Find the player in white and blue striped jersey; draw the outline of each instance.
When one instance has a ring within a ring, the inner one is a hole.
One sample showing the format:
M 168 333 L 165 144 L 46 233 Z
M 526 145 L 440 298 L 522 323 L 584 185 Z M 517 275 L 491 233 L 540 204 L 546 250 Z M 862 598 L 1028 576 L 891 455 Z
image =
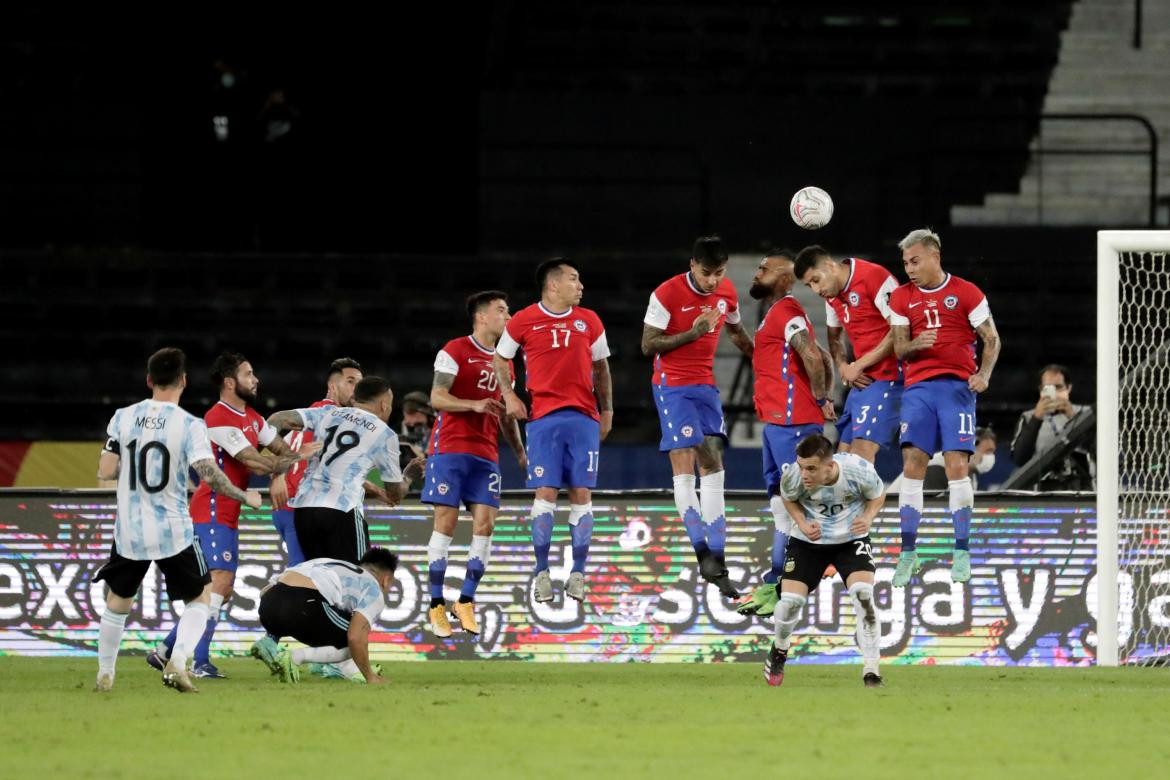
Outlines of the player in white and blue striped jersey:
M 386 494 L 392 503 L 398 503 L 406 493 L 411 481 L 421 476 L 425 459 L 417 457 L 404 471 L 400 468 L 398 436 L 386 425 L 392 409 L 393 394 L 388 383 L 379 376 L 367 376 L 355 385 L 352 407 L 329 406 L 277 412 L 269 417 L 268 423 L 279 430 L 312 430 L 314 442 L 322 442 L 322 449 L 310 463 L 296 496 L 290 503 L 294 510 L 294 525 L 305 559 L 330 558 L 356 563 L 369 548 L 368 528 L 362 512 L 365 478 L 372 468 L 380 471 Z
M 97 571 L 94 580 L 107 582 L 106 606 L 99 630 L 97 691 L 112 690 L 117 654 L 127 618 L 140 585 L 153 561 L 160 567 L 171 600 L 186 602 L 179 621 L 176 645 L 162 676 L 165 684 L 180 691 L 195 691 L 185 665 L 200 637 L 209 614 L 210 575 L 194 536 L 187 500 L 188 470 L 194 468 L 203 480 L 222 493 L 257 508 L 262 503 L 258 492 L 240 490 L 215 466 L 204 422 L 177 406 L 186 384 L 185 356 L 178 348 L 164 348 L 152 355 L 147 364 L 147 382 L 153 397 L 116 411 L 107 428 L 108 439 L 99 460 L 98 479 L 117 480 L 117 507 L 110 559 Z
M 780 599 L 775 611 L 775 639 L 765 663 L 764 676 L 768 685 L 781 685 L 792 631 L 803 615 L 809 591 L 817 587 L 828 566 L 834 565 L 849 591 L 855 609 L 857 642 L 863 658 L 863 683 L 869 688 L 883 685 L 879 672 L 879 633 L 873 589 L 875 568 L 868 531 L 885 501 L 884 484 L 871 463 L 854 454 L 833 452 L 832 442 L 818 433 L 804 438 L 796 448 L 797 461 L 786 468 L 779 487 L 785 509 L 794 522 L 786 560 L 778 587 Z
M 268 667 L 285 682 L 299 682 L 299 665 L 303 663 L 336 664 L 352 665 L 354 675 L 373 685 L 385 681 L 369 661 L 368 640 L 369 631 L 385 606 L 386 596 L 393 584 L 398 561 L 396 554 L 382 548 L 372 548 L 365 553 L 357 563 L 327 558 L 312 559 L 291 568 L 273 578 L 272 584 L 262 592 L 259 607 L 259 619 L 268 634 L 278 639 L 289 636 L 306 645 L 291 652 L 280 647 Z

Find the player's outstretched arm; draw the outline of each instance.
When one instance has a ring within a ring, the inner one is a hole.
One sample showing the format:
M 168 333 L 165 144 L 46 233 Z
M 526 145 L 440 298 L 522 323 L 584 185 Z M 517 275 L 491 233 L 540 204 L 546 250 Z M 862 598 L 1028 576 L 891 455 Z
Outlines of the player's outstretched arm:
M 933 346 L 938 336 L 938 329 L 934 328 L 926 329 L 916 337 L 911 340 L 909 325 L 892 324 L 891 329 L 893 337 L 895 355 L 900 359 L 904 359 L 918 352 Z
M 232 456 L 246 466 L 252 473 L 263 476 L 267 475 L 284 474 L 303 457 L 296 453 L 279 456 L 275 455 L 264 455 L 257 451 L 255 447 L 249 445 Z M 309 446 L 320 443 L 312 442 Z
M 607 357 L 593 362 L 593 380 L 600 413 L 600 437 L 603 442 L 612 428 L 613 422 L 613 401 L 611 373 Z
M 881 342 L 868 352 L 859 357 L 853 362 L 841 369 L 842 378 L 846 384 L 850 384 L 856 387 L 866 387 L 874 381 L 864 374 L 865 370 L 881 361 L 893 353 L 893 334 L 888 330 Z
M 388 504 L 397 505 L 406 497 L 412 483 L 423 475 L 425 469 L 426 459 L 424 455 L 419 455 L 410 461 L 403 470 L 403 479 L 399 482 L 384 482 L 384 491 Z
M 988 316 L 986 320 L 977 327 L 977 333 L 983 343 L 983 348 L 980 369 L 969 378 L 969 388 L 975 392 L 983 392 L 988 388 L 992 372 L 997 361 L 1001 350 L 1001 340 L 992 317 Z
M 752 337 L 743 326 L 742 322 L 732 323 L 728 322 L 726 328 L 729 336 L 734 345 L 747 357 L 752 357 L 754 352 L 754 345 Z
M 300 413 L 296 410 L 285 410 L 276 412 L 269 416 L 267 423 L 278 431 L 283 432 L 290 430 L 294 430 L 298 431 L 303 430 L 305 426 L 304 421 Z
M 668 336 L 663 329 L 649 324 L 644 324 L 641 346 L 643 354 L 647 356 L 666 353 L 697 340 L 713 330 L 716 322 L 721 315 L 718 309 L 713 309 L 697 316 L 692 326 L 689 330 Z
M 360 612 L 355 611 L 351 618 L 347 634 L 347 643 L 352 659 L 369 684 L 379 684 L 384 682 L 383 678 L 375 673 L 371 667 L 369 659 L 368 639 L 371 626 L 366 617 Z
M 202 481 L 217 493 L 255 508 L 259 508 L 262 502 L 259 492 L 252 490 L 245 491 L 238 489 L 211 459 L 205 459 L 192 463 L 192 467 L 197 473 Z

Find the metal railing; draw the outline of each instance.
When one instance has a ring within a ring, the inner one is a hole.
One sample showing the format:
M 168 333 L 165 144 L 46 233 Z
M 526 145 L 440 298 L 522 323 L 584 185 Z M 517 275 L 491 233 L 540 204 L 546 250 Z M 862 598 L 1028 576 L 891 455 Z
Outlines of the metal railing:
M 1143 157 L 1147 159 L 1148 189 L 1147 226 L 1155 227 L 1158 196 L 1158 165 L 1159 147 L 1158 134 L 1150 120 L 1140 114 L 1122 113 L 1062 113 L 1031 115 L 988 115 L 941 117 L 936 123 L 936 129 L 956 122 L 980 124 L 988 123 L 1002 127 L 1011 123 L 1037 122 L 1034 148 L 1030 146 L 1025 153 L 1036 158 L 1039 183 L 1037 198 L 1038 219 L 1042 223 L 1044 211 L 1044 170 L 1043 161 L 1046 156 L 1069 156 L 1092 157 L 1102 156 Z M 1143 149 L 1102 147 L 1098 146 L 1045 148 L 1043 124 L 1049 122 L 1127 122 L 1135 124 L 1143 130 L 1148 141 L 1147 147 Z M 1023 155 L 1025 151 L 1017 145 L 1009 147 L 934 147 L 933 155 L 945 157 L 1012 156 Z M 929 190 L 933 178 L 929 169 L 926 175 Z M 945 133 L 935 132 L 936 138 Z

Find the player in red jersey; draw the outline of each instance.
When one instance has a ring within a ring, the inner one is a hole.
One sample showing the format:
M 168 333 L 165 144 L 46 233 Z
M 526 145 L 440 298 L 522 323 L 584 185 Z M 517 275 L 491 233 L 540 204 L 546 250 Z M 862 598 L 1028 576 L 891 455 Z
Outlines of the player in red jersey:
M 529 464 L 527 486 L 536 490 L 531 517 L 536 563 L 534 582 L 535 600 L 546 603 L 554 598 L 548 561 L 557 496 L 561 486 L 567 487 L 571 506 L 569 518 L 573 564 L 564 588 L 567 596 L 583 602 L 585 594 L 584 574 L 593 528 L 591 490 L 596 484 L 601 444 L 613 426 L 612 386 L 608 361 L 609 351 L 605 331 L 597 314 L 579 306 L 583 291 L 579 269 L 567 259 L 555 258 L 539 265 L 536 276 L 542 300 L 518 312 L 506 325 L 492 360 L 508 414 L 517 419 L 529 419 L 529 412 L 512 387 L 510 361 L 520 349 L 524 349 L 527 387 L 531 400 L 531 420 L 527 427 Z
M 308 465 L 303 462 L 297 462 L 284 474 L 273 475 L 270 486 L 273 522 L 285 545 L 289 568 L 305 561 L 297 538 L 293 519 L 294 511 L 288 507 L 289 501 L 295 497 Z M 353 358 L 339 358 L 331 363 L 327 377 L 327 392 L 324 398 L 312 404 L 309 408 L 335 405 L 351 406 L 354 386 L 363 378 L 361 365 Z M 292 430 L 285 435 L 284 440 L 294 452 L 303 444 L 313 441 L 312 430 Z M 367 492 L 385 500 L 385 492 L 371 484 L 367 484 Z
M 792 254 L 784 250 L 777 250 L 762 258 L 748 293 L 766 307 L 766 313 L 756 334 L 753 358 L 754 400 L 758 420 L 764 424 L 762 456 L 764 481 L 774 519 L 774 534 L 770 570 L 763 575 L 763 583 L 739 609 L 742 614 L 771 615 L 779 598 L 777 585 L 785 566 L 786 552 L 793 521 L 785 507 L 779 489 L 785 470 L 795 467 L 797 445 L 808 436 L 823 433 L 825 421 L 835 420 L 836 414 L 828 393 L 832 375 L 831 359 L 817 343 L 813 326 L 801 304 L 791 293 L 796 281 Z
M 239 353 L 225 352 L 216 358 L 211 371 L 213 385 L 219 388 L 220 399 L 204 416 L 217 465 L 237 488 L 246 491 L 251 474 L 268 475 L 285 473 L 297 461 L 309 458 L 321 448 L 317 443 L 304 445 L 295 453 L 249 404 L 255 402 L 259 381 L 249 361 Z M 238 561 L 238 520 L 241 503 L 213 490 L 208 483 L 201 483 L 192 497 L 190 508 L 196 538 L 211 575 L 210 616 L 203 636 L 196 648 L 192 673 L 197 677 L 224 677 L 210 662 L 209 649 L 220 610 L 232 593 Z M 177 634 L 173 631 L 148 657 L 148 663 L 156 668 L 164 668 Z M 273 454 L 260 454 L 265 447 Z
M 674 276 L 658 286 L 651 296 L 645 316 L 641 347 L 644 355 L 653 356 L 652 390 L 662 433 L 659 450 L 667 452 L 672 466 L 675 504 L 698 560 L 701 577 L 717 586 L 725 597 L 736 599 L 739 595 L 728 576 L 724 558 L 726 527 L 722 451 L 727 442 L 726 424 L 713 370 L 715 354 L 724 323 L 732 341 L 746 356 L 752 356 L 753 342 L 742 325 L 735 285 L 726 277 L 728 254 L 719 236 L 707 236 L 695 240 L 688 272 Z M 701 491 L 696 491 L 695 464 L 699 470 Z
M 444 639 L 452 634 L 443 591 L 450 545 L 457 525 L 460 504 L 465 505 L 472 514 L 472 536 L 460 597 L 451 610 L 465 632 L 480 633 L 474 610 L 474 595 L 489 561 L 491 538 L 500 501 L 501 479 L 498 461 L 498 441 L 501 431 L 513 451 L 522 470 L 528 467 L 517 420 L 504 416 L 502 396 L 492 362 L 497 343 L 510 317 L 506 292 L 491 290 L 472 294 L 465 305 L 473 328 L 472 334 L 451 340 L 436 355 L 430 402 L 438 414 L 428 445 L 427 469 L 421 500 L 434 506 L 434 529 L 428 547 L 430 602 L 429 616 L 432 633 Z
M 838 429 L 840 433 L 839 450 L 853 452 L 873 464 L 879 449 L 892 445 L 897 436 L 903 387 L 900 365 L 893 351 L 893 339 L 889 323 L 888 299 L 898 284 L 891 273 L 880 265 L 858 258 L 835 261 L 823 247 L 815 245 L 805 248 L 796 256 L 795 275 L 826 301 L 829 349 L 843 383 L 851 388 Z M 852 343 L 855 361 L 848 361 L 844 338 L 846 333 Z
M 904 587 L 918 567 L 916 540 L 923 505 L 922 486 L 929 460 L 934 452 L 942 450 L 948 480 L 950 512 L 956 537 L 951 574 L 953 582 L 968 582 L 971 576 L 969 536 L 974 497 L 968 474 L 969 459 L 976 446 L 976 394 L 986 390 L 1002 345 L 986 299 L 977 286 L 941 269 L 941 240 L 929 229 L 914 230 L 899 243 L 910 282 L 895 289 L 889 302 L 895 353 L 903 362 L 906 388 L 902 403 L 901 441 L 904 469 L 900 497 L 902 548 L 893 580 L 895 586 Z M 976 336 L 983 341 L 982 362 L 976 367 Z

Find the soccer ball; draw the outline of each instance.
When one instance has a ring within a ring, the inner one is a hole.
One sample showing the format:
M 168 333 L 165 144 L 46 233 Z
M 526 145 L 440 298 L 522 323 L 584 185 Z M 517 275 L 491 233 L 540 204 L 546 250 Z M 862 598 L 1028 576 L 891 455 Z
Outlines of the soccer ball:
M 813 186 L 809 186 L 801 189 L 794 194 L 790 203 L 790 214 L 794 222 L 801 227 L 809 230 L 821 228 L 828 224 L 833 214 L 833 201 L 827 192 L 820 188 Z

